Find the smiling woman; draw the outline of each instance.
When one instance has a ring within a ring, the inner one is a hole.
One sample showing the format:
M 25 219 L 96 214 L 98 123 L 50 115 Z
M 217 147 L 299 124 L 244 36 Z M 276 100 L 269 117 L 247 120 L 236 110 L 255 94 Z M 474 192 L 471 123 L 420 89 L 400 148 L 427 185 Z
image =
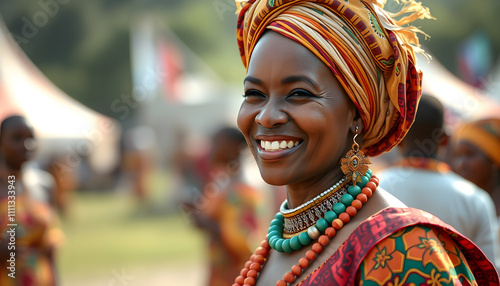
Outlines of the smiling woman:
M 286 185 L 287 199 L 271 222 L 267 237 L 245 265 L 233 285 L 401 285 L 405 284 L 460 285 L 498 285 L 499 278 L 494 267 L 474 244 L 437 218 L 420 210 L 409 208 L 377 186 L 380 181 L 368 168 L 369 159 L 364 156 L 376 156 L 391 149 L 401 141 L 413 122 L 421 93 L 422 73 L 415 67 L 415 52 L 420 52 L 414 27 L 401 27 L 417 18 L 431 18 L 428 9 L 413 1 L 406 1 L 401 14 L 408 13 L 398 21 L 394 20 L 377 1 L 301 0 L 253 1 L 245 4 L 239 14 L 237 35 L 242 61 L 248 72 L 244 82 L 244 99 L 238 117 L 238 126 L 243 133 L 265 181 L 273 185 Z
M 354 130 L 356 124 L 362 126 L 362 121 L 356 114 L 355 107 L 336 78 L 332 76 L 331 71 L 314 54 L 298 43 L 275 32 L 267 32 L 261 39 L 254 50 L 245 81 L 245 100 L 242 104 L 238 118 L 238 125 L 246 137 L 259 166 L 263 177 L 268 183 L 276 185 L 287 185 L 288 189 L 305 190 L 312 188 L 316 190 L 327 189 L 331 182 L 342 176 L 338 163 L 342 155 L 346 153 L 352 139 L 349 135 L 350 129 Z M 301 201 L 312 199 L 317 194 L 307 191 Z M 283 142 L 287 144 L 287 148 L 274 148 L 279 147 Z M 293 148 L 288 148 L 290 140 L 293 144 Z M 299 205 L 298 201 L 291 205 Z M 264 148 L 260 145 L 264 142 Z

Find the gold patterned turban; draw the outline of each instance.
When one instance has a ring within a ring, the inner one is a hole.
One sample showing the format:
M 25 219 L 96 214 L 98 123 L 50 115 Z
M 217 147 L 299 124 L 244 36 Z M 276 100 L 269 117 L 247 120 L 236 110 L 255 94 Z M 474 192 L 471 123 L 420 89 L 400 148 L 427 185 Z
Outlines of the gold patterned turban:
M 390 150 L 401 141 L 409 129 L 414 120 L 419 99 L 421 95 L 422 73 L 415 67 L 415 52 L 421 52 L 416 34 L 419 30 L 414 27 L 402 27 L 416 19 L 432 18 L 427 8 L 412 0 L 401 0 L 405 5 L 399 13 L 391 14 L 383 10 L 384 2 L 372 0 L 251 0 L 244 5 L 239 13 L 237 28 L 237 38 L 243 65 L 247 68 L 255 45 L 266 29 L 275 31 L 305 46 L 329 67 L 356 106 L 364 123 L 363 138 L 363 150 L 367 155 L 374 156 Z M 402 17 L 396 22 L 395 17 Z

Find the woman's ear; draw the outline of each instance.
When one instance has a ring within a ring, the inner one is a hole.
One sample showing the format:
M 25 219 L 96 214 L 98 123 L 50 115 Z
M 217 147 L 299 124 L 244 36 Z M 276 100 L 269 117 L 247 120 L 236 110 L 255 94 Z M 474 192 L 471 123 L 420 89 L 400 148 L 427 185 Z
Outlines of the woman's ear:
M 360 116 L 359 116 L 357 112 L 356 111 L 356 116 L 353 121 L 350 127 L 351 132 L 354 134 L 362 135 L 362 133 L 364 129 L 364 123 Z

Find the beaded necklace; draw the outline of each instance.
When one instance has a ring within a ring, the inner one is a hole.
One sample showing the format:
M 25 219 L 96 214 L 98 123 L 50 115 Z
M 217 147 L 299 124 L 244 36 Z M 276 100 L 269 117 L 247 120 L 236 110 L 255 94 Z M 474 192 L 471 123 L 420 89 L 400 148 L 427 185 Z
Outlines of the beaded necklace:
M 290 210 L 287 205 L 287 201 L 285 199 L 280 208 L 280 212 L 283 218 L 283 238 L 290 238 L 298 235 L 302 232 L 306 230 L 311 226 L 315 224 L 318 219 L 323 218 L 328 211 L 331 210 L 334 204 L 340 202 L 342 196 L 347 192 L 346 181 L 345 177 L 336 184 L 314 198 L 298 207 Z
M 280 252 L 291 252 L 302 248 L 317 239 L 310 250 L 306 252 L 305 257 L 300 258 L 298 264 L 292 266 L 290 271 L 285 274 L 282 279 L 277 281 L 276 286 L 286 286 L 290 283 L 293 283 L 309 266 L 330 242 L 341 228 L 351 220 L 357 213 L 368 200 L 379 185 L 379 181 L 377 177 L 372 175 L 371 169 L 362 177 L 360 183 L 354 186 L 350 186 L 346 194 L 341 197 L 341 202 L 334 204 L 331 210 L 325 213 L 324 217 L 317 220 L 315 225 L 309 227 L 306 232 L 301 232 L 298 236 L 294 236 L 290 239 L 282 237 L 284 220 L 283 214 L 279 211 L 272 221 L 266 238 L 250 257 L 236 279 L 232 286 L 254 286 L 263 266 L 272 248 Z

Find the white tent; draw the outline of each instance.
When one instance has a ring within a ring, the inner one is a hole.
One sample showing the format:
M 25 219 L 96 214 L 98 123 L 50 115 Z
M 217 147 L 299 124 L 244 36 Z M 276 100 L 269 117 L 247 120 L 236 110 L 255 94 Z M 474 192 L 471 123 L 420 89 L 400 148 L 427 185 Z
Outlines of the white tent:
M 19 114 L 24 115 L 34 127 L 38 143 L 38 160 L 44 160 L 53 155 L 63 156 L 66 167 L 76 167 L 84 157 L 88 157 L 91 167 L 98 172 L 108 172 L 117 161 L 117 150 L 120 131 L 117 123 L 113 120 L 90 109 L 68 96 L 50 81 L 29 59 L 14 40 L 0 18 L 0 121 L 10 115 Z
M 422 70 L 424 75 L 423 80 L 423 92 L 433 95 L 439 99 L 450 113 L 447 114 L 448 124 L 454 125 L 462 121 L 472 120 L 489 116 L 500 116 L 500 104 L 494 100 L 492 96 L 481 90 L 464 82 L 455 76 L 449 71 L 434 57 L 429 61 L 419 54 L 418 61 L 418 67 Z

